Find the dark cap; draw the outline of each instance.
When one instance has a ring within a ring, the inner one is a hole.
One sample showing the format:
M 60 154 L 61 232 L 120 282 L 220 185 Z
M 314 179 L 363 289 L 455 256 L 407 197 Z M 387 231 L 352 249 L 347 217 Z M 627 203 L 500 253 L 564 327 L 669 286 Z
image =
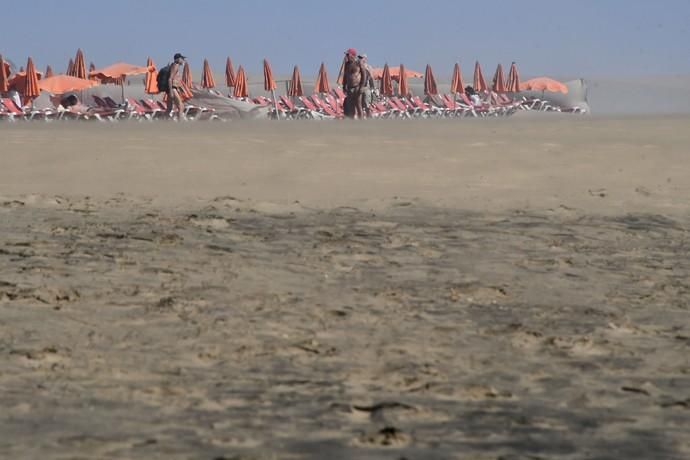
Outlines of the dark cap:
M 176 53 L 174 56 L 174 60 L 176 60 L 180 58 L 185 59 L 186 59 L 186 56 L 184 56 L 180 53 Z

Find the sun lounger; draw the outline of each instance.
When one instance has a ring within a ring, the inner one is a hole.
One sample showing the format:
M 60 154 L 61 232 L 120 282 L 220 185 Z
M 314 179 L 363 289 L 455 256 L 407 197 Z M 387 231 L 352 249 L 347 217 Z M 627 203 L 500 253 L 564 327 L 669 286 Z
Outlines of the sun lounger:
M 413 107 L 407 104 L 407 102 L 400 99 L 397 97 L 393 96 L 386 99 L 388 105 L 397 117 L 408 118 L 412 117 L 417 115 L 417 110 Z
M 286 115 L 291 118 L 310 118 L 308 109 L 296 106 L 292 100 L 288 97 L 283 95 L 284 96 L 280 96 L 280 100 L 286 108 Z
M 492 106 L 499 116 L 500 115 L 507 116 L 512 114 L 519 109 L 520 104 L 515 102 L 504 96 L 506 95 L 496 93 L 492 91 L 490 94 Z
M 326 101 L 335 112 L 340 115 L 344 116 L 344 111 L 343 104 L 339 103 L 339 101 L 331 94 L 327 94 L 324 96 Z
M 321 111 L 327 115 L 337 118 L 343 118 L 335 111 L 325 102 L 321 100 L 317 94 L 312 94 L 311 99 L 313 102 L 319 109 Z
M 162 118 L 167 117 L 166 109 L 159 106 L 158 102 L 152 99 L 140 99 L 139 101 L 146 112 L 150 115 L 151 119 Z
M 399 115 L 399 111 L 394 111 L 388 108 L 381 102 L 373 102 L 370 107 L 371 112 L 373 118 L 390 118 Z
M 127 106 L 130 114 L 130 118 L 136 117 L 140 119 L 143 118 L 147 120 L 151 120 L 153 115 L 134 98 L 127 98 L 126 103 L 127 101 Z
M 442 116 L 444 112 L 441 108 L 433 105 L 427 104 L 421 100 L 420 96 L 414 96 L 409 98 L 409 102 L 417 109 L 419 114 L 424 117 L 438 116 Z
M 23 110 L 18 107 L 12 99 L 8 98 L 2 98 L 0 101 L 8 118 L 14 121 L 18 119 L 26 119 L 26 115 Z
M 30 120 L 37 120 L 41 119 L 47 121 L 52 119 L 56 116 L 56 112 L 51 109 L 29 109 L 31 108 L 24 109 L 18 106 L 12 98 L 1 98 L 2 104 L 4 106 L 9 117 L 11 116 L 13 120 L 19 119 Z
M 100 115 L 112 121 L 116 121 L 124 116 L 125 110 L 117 105 L 112 99 L 108 98 L 114 103 L 114 107 L 105 100 L 105 99 L 95 95 L 92 96 L 97 108 Z
M 472 108 L 473 112 L 478 116 L 483 117 L 493 115 L 493 109 L 488 105 L 484 103 L 477 105 L 473 104 L 469 97 L 465 93 L 461 93 L 459 96 L 462 102 L 466 105 Z

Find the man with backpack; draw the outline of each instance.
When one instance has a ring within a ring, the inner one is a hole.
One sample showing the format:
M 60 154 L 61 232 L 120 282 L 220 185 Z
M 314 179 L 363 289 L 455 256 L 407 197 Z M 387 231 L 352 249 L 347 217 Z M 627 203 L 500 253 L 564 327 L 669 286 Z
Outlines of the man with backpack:
M 164 67 L 158 72 L 157 83 L 159 91 L 167 94 L 167 112 L 168 116 L 172 116 L 173 106 L 177 106 L 179 120 L 184 116 L 184 104 L 180 93 L 181 83 L 177 77 L 180 67 L 187 58 L 180 53 L 175 53 L 173 62 Z

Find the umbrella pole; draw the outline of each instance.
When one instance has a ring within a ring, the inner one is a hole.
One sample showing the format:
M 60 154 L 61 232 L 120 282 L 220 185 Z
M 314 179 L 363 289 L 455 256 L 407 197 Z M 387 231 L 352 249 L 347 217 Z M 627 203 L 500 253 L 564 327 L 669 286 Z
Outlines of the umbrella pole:
M 280 115 L 278 109 L 278 105 L 276 95 L 276 93 L 274 89 L 271 90 L 271 91 L 274 103 L 274 107 L 276 112 L 276 119 L 280 120 Z
M 125 101 L 124 86 L 126 78 L 125 76 L 122 81 L 122 87 L 121 91 L 122 103 L 124 104 Z

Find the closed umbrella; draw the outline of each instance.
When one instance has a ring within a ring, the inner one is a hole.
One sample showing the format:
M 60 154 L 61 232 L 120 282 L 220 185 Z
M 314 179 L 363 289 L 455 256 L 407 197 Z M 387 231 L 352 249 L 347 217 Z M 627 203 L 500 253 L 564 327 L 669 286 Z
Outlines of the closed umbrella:
M 77 78 L 86 79 L 87 77 L 86 67 L 83 53 L 81 49 L 78 49 L 75 58 L 73 62 L 73 66 L 72 71 L 69 75 Z
M 393 96 L 393 88 L 391 75 L 389 67 L 387 63 L 384 66 L 383 72 L 380 84 L 380 91 L 381 95 L 389 97 Z
M 96 80 L 96 78 L 91 76 L 91 73 L 96 70 L 96 67 L 94 63 L 92 62 L 91 61 L 89 65 L 89 69 L 88 76 L 89 74 L 89 79 Z
M 294 66 L 292 77 L 289 84 L 288 92 L 288 96 L 293 97 L 300 97 L 304 95 L 303 90 L 299 68 L 298 66 Z
M 38 83 L 39 78 L 34 65 L 33 61 L 31 57 L 29 57 L 27 62 L 26 73 L 26 81 L 23 94 L 25 104 L 29 102 L 33 103 L 33 100 L 40 95 L 40 89 Z
M 188 62 L 185 62 L 184 66 L 182 71 L 181 82 L 184 85 L 188 88 L 192 88 L 193 84 L 190 67 Z
M 156 94 L 160 92 L 157 83 L 157 77 L 158 73 L 154 63 L 151 57 L 147 57 L 147 73 L 145 79 L 145 90 L 147 94 Z
M 225 72 L 226 86 L 230 88 L 235 86 L 235 80 L 236 78 L 233 66 L 230 57 L 227 57 L 226 64 Z
M 506 81 L 506 92 L 516 93 L 520 91 L 520 80 L 518 71 L 515 61 L 511 65 Z
M 5 62 L 1 54 L 0 57 L 0 92 L 7 92 L 9 88 L 8 81 L 8 74 L 9 74 L 8 70 L 9 66 Z
M 240 66 L 237 73 L 236 78 L 235 85 L 233 93 L 234 97 L 239 98 L 244 98 L 248 97 L 247 82 L 246 73 L 245 75 L 244 67 Z
M 403 64 L 400 64 L 398 76 L 399 76 L 398 82 L 399 80 L 398 92 L 401 97 L 407 97 L 409 93 L 408 83 L 407 72 Z
M 492 87 L 493 91 L 497 93 L 505 93 L 506 91 L 505 82 L 505 78 L 502 66 L 499 62 L 495 74 L 493 78 Z
M 314 91 L 317 93 L 326 93 L 330 92 L 330 88 L 326 69 L 325 65 L 322 61 L 319 71 L 315 85 Z
M 280 115 L 278 109 L 278 104 L 275 91 L 276 87 L 277 86 L 272 74 L 272 70 L 269 63 L 267 59 L 264 59 L 263 62 L 264 84 L 264 90 L 268 92 L 269 91 L 271 92 L 274 104 L 274 107 L 277 119 L 280 119 Z
M 424 82 L 424 94 L 428 96 L 438 95 L 438 91 L 435 79 L 430 65 L 427 65 L 426 68 Z
M 476 61 L 474 72 L 473 85 L 475 92 L 482 92 L 488 90 L 488 86 L 487 86 L 482 72 L 481 67 L 478 61 Z
M 54 74 L 52 67 L 49 65 L 47 65 L 45 74 L 45 78 L 48 78 L 53 76 Z
M 344 56 L 341 64 L 336 82 L 337 84 L 342 86 L 344 82 L 344 75 L 345 67 L 347 60 L 347 56 Z
M 272 74 L 272 70 L 270 64 L 267 59 L 263 59 L 263 64 L 264 86 L 264 90 L 268 92 L 274 92 L 277 86 Z
M 65 74 L 67 75 L 71 75 L 73 72 L 74 66 L 74 62 L 72 58 L 70 58 L 68 64 Z
M 450 91 L 453 95 L 462 94 L 465 92 L 464 88 L 464 84 L 460 67 L 459 63 L 456 63 L 454 67 L 453 75 L 452 77 Z
M 210 89 L 215 87 L 215 81 L 209 64 L 207 59 L 204 59 L 203 72 L 202 70 L 201 84 L 202 88 Z

